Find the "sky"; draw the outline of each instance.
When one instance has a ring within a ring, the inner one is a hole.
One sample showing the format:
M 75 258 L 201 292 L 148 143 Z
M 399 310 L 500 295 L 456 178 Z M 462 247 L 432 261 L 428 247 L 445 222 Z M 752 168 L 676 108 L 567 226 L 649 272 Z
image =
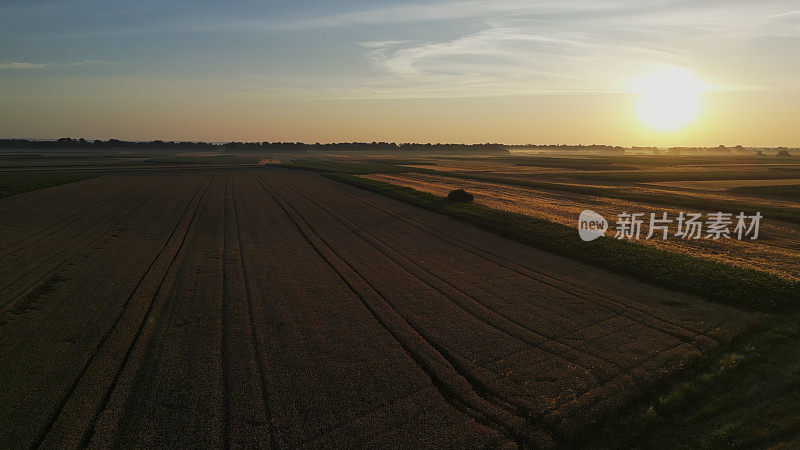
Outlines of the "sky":
M 0 5 L 0 138 L 83 137 L 89 139 L 244 141 L 294 141 L 499 142 L 511 144 L 711 145 L 800 146 L 800 4 L 797 0 L 731 1 L 642 0 L 478 1 L 220 1 L 4 0 Z M 651 128 L 637 116 L 636 80 L 671 66 L 687 71 L 704 85 L 696 118 L 682 128 L 666 131 Z

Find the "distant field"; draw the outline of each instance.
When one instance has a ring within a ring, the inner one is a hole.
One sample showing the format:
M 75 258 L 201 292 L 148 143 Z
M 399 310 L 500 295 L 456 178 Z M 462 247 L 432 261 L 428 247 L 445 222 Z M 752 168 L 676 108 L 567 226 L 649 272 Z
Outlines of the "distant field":
M 798 172 L 794 170 L 785 168 L 769 168 L 765 169 L 757 168 L 751 168 L 736 170 L 716 170 L 712 168 L 696 169 L 681 171 L 653 171 L 609 172 L 595 173 L 591 172 L 575 174 L 575 178 L 596 181 L 623 182 L 683 181 L 708 180 L 744 180 L 753 179 L 757 180 L 772 179 L 782 179 L 797 178 Z
M 689 190 L 720 191 L 727 191 L 733 188 L 741 186 L 766 186 L 781 185 L 800 184 L 800 178 L 794 178 L 792 179 L 748 180 L 722 180 L 688 181 L 655 182 L 646 184 L 663 187 L 669 187 L 678 190 L 684 189 Z
M 428 169 L 466 175 L 497 176 L 532 181 L 563 182 L 567 180 L 583 184 L 624 185 L 630 183 L 642 183 L 697 182 L 741 180 L 770 180 L 793 179 L 800 177 L 800 159 L 787 159 L 769 158 L 753 160 L 748 158 L 732 157 L 726 159 L 716 158 L 686 158 L 662 156 L 655 157 L 605 157 L 565 158 L 520 156 L 516 157 L 464 158 L 442 158 L 436 160 L 436 166 L 414 165 L 420 169 Z
M 383 173 L 393 173 L 412 172 L 414 169 L 386 161 L 365 159 L 363 163 L 358 161 L 352 162 L 336 161 L 317 158 L 300 159 L 298 158 L 288 163 L 280 164 L 276 164 L 279 166 L 324 172 L 332 171 L 335 172 L 344 172 L 358 174 Z
M 509 163 L 518 166 L 522 166 L 545 167 L 584 170 L 637 170 L 636 166 L 620 164 L 620 161 L 613 158 L 569 158 L 547 157 L 496 157 L 491 159 L 492 162 L 500 162 Z
M 381 164 L 402 165 L 413 165 L 432 166 L 436 165 L 436 162 L 428 160 L 420 159 L 404 159 L 382 158 L 374 158 L 370 159 L 368 158 L 363 161 Z
M 188 155 L 186 156 L 177 155 L 173 156 L 168 156 L 149 159 L 143 162 L 154 164 L 195 164 L 222 165 L 255 163 L 258 158 L 254 157 L 247 157 L 239 155 Z
M 37 172 L 4 172 L 0 174 L 0 198 L 6 197 L 32 191 L 88 179 L 95 177 L 97 175 L 85 173 L 53 172 L 35 173 Z

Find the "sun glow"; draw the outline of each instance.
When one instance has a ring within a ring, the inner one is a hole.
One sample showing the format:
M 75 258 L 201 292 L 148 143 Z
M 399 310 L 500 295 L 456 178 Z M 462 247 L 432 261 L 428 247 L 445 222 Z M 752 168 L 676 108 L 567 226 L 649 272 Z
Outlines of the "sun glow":
M 671 67 L 657 70 L 633 83 L 633 91 L 640 95 L 636 105 L 636 112 L 639 119 L 648 126 L 659 131 L 669 131 L 678 129 L 685 126 L 695 119 L 701 110 L 701 104 L 700 93 L 707 89 L 706 85 L 694 77 L 690 70 L 681 68 Z

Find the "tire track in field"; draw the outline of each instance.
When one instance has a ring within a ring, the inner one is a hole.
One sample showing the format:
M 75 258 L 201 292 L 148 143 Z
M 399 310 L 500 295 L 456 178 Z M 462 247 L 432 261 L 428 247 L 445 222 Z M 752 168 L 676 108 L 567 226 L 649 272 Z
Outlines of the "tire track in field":
M 228 253 L 228 243 L 227 232 L 229 227 L 227 209 L 228 211 L 228 192 L 230 181 L 230 177 L 226 177 L 223 199 L 223 232 L 222 273 L 223 293 L 222 304 L 221 325 L 222 329 L 221 336 L 221 353 L 220 357 L 223 387 L 222 392 L 224 407 L 222 430 L 223 448 L 230 449 L 230 435 L 231 426 L 230 422 L 231 396 L 230 377 L 229 369 L 232 364 L 230 361 L 231 356 L 228 348 L 229 320 L 229 296 L 227 292 L 229 281 L 226 266 L 226 260 Z
M 13 263 L 13 256 L 19 254 L 35 245 L 48 247 L 62 248 L 54 255 L 38 255 L 40 260 L 45 260 L 49 257 L 51 258 L 60 255 L 69 249 L 71 244 L 88 231 L 86 227 L 81 227 L 70 233 L 68 227 L 79 223 L 74 221 L 68 223 L 64 223 L 58 230 L 54 230 L 46 235 L 25 244 L 19 248 L 8 252 L 0 257 L 0 259 L 7 258 Z M 103 201 L 95 203 L 90 210 L 81 216 L 84 217 L 92 213 L 96 213 L 97 209 L 110 203 L 114 197 L 121 197 L 123 194 L 117 194 Z M 42 243 L 63 229 L 67 229 L 66 237 L 54 236 L 61 239 L 54 239 L 54 243 L 49 245 Z M 94 227 L 98 227 L 97 220 L 93 220 L 88 226 L 90 231 Z M 117 207 L 122 206 L 117 203 Z
M 644 326 L 667 334 L 695 347 L 698 340 L 690 338 L 700 336 L 719 343 L 723 342 L 718 338 L 658 316 L 639 307 L 634 306 L 634 301 L 617 300 L 607 293 L 596 293 L 578 285 L 534 269 L 519 264 L 502 256 L 480 248 L 447 233 L 442 232 L 414 219 L 403 216 L 385 209 L 375 202 L 369 201 L 339 190 L 341 194 L 377 209 L 385 214 L 402 221 L 430 235 L 438 238 L 467 252 L 533 280 L 554 288 L 570 295 L 621 315 Z M 649 319 L 667 325 L 658 327 L 642 321 Z M 673 327 L 688 333 L 682 333 L 669 329 Z M 593 296 L 600 297 L 600 301 L 592 300 Z M 587 296 L 581 296 L 579 292 Z
M 678 343 L 662 349 L 658 352 L 654 352 L 641 359 L 636 360 L 633 364 L 621 364 L 603 357 L 599 355 L 595 355 L 585 350 L 562 341 L 575 333 L 572 333 L 560 339 L 558 337 L 545 335 L 513 319 L 513 318 L 493 310 L 492 311 L 512 322 L 516 325 L 532 333 L 537 334 L 548 340 L 568 347 L 570 350 L 582 353 L 592 358 L 596 358 L 614 366 L 618 371 L 618 373 L 629 373 L 631 370 L 643 367 L 648 363 L 659 357 L 662 353 L 670 351 L 683 345 L 687 345 L 697 348 L 696 341 L 671 333 L 666 329 L 658 328 L 628 316 L 625 313 L 591 301 L 586 300 L 592 303 L 618 314 L 603 320 L 605 321 L 612 320 L 621 316 L 626 318 L 648 329 L 661 332 L 675 338 Z M 406 257 L 402 256 L 402 253 L 393 248 L 391 245 L 382 240 L 374 234 L 367 231 L 345 216 L 340 213 L 336 213 L 344 218 L 392 250 L 401 257 L 420 269 L 430 274 L 474 301 L 483 304 L 476 299 L 456 286 L 448 282 L 442 278 Z M 600 384 L 595 388 L 600 388 L 613 383 L 617 380 L 612 377 L 604 376 L 599 379 L 596 375 L 595 377 Z M 554 355 L 563 358 L 563 353 L 552 352 L 537 345 L 536 343 L 526 339 L 525 341 Z M 292 185 L 293 190 L 306 194 L 306 197 L 313 200 L 313 197 L 306 192 Z M 555 288 L 579 299 L 585 298 L 562 289 Z M 523 273 L 516 271 L 514 272 L 538 282 L 538 278 L 534 278 L 527 276 Z M 574 364 L 588 370 L 590 369 L 576 362 L 577 361 L 567 360 Z M 432 233 L 425 231 L 432 236 L 444 240 L 444 238 L 439 237 Z M 391 259 L 391 257 L 377 247 L 374 247 Z M 335 209 L 328 204 L 328 211 L 335 211 Z M 487 261 L 496 264 L 499 264 L 484 257 L 481 258 Z M 430 286 L 446 296 L 447 294 L 432 286 Z M 594 389 L 589 389 L 582 394 L 590 393 Z M 347 196 L 354 199 L 361 200 L 355 197 L 345 194 Z M 647 316 L 654 319 L 660 319 L 656 316 Z M 594 327 L 602 323 L 600 322 L 591 326 Z M 464 241 L 460 241 L 467 245 L 472 245 Z M 390 214 L 396 218 L 401 219 L 403 218 Z M 470 252 L 477 256 L 481 256 L 476 253 Z M 548 286 L 552 286 L 550 284 L 542 283 Z M 320 202 L 324 203 L 322 200 L 316 199 Z M 462 247 L 458 247 L 468 251 L 470 251 Z M 686 329 L 686 331 L 692 332 L 694 331 Z M 360 236 L 359 232 L 354 234 Z M 419 226 L 414 228 L 422 229 Z M 484 305 L 488 309 L 492 308 Z M 576 333 L 580 333 L 579 329 Z
M 324 201 L 314 197 L 296 186 L 283 182 L 288 186 L 305 196 L 309 200 L 315 203 L 329 215 L 399 266 L 405 271 L 449 299 L 463 310 L 479 320 L 521 341 L 583 369 L 594 376 L 595 380 L 602 386 L 609 378 L 605 376 L 594 374 L 594 368 L 582 364 L 575 360 L 566 358 L 564 354 L 570 351 L 578 352 L 592 359 L 597 359 L 615 367 L 621 371 L 623 367 L 611 360 L 590 353 L 582 349 L 561 341 L 558 337 L 545 334 L 530 327 L 501 312 L 495 310 L 488 305 L 436 274 L 418 264 L 409 258 L 403 256 L 401 252 L 383 240 L 340 213 Z M 420 271 L 428 274 L 443 284 L 458 292 L 472 302 L 500 318 L 495 320 L 483 318 L 471 308 L 464 306 L 441 288 L 434 285 L 408 269 L 409 265 L 416 267 Z M 553 343 L 568 348 L 562 351 L 553 350 L 544 346 L 548 343 Z M 373 238 L 378 244 L 369 241 L 362 235 L 367 235 Z M 529 334 L 542 340 L 533 339 Z M 399 260 L 406 260 L 406 265 Z M 389 252 L 395 253 L 393 257 Z
M 19 293 L 9 298 L 11 299 L 0 305 L 0 317 L 12 310 L 19 301 L 50 277 L 64 265 L 68 263 L 71 258 L 85 249 L 93 245 L 100 240 L 105 238 L 108 233 L 115 228 L 139 208 L 163 191 L 156 191 L 142 201 L 136 204 L 118 220 L 114 222 L 102 231 L 96 234 L 96 238 L 84 244 L 77 247 L 68 255 L 62 258 L 61 262 L 55 266 L 45 271 L 42 276 L 38 277 Z M 8 284 L 0 289 L 0 295 L 14 286 L 14 284 L 25 278 L 38 270 L 41 266 L 36 266 L 19 276 Z M 85 232 L 79 233 L 84 235 Z M 3 320 L 0 320 L 1 325 Z
M 181 251 L 195 221 L 199 207 L 212 179 L 207 176 L 195 192 L 185 207 L 181 217 L 171 231 L 168 237 L 124 302 L 109 328 L 100 339 L 81 369 L 79 373 L 33 444 L 33 448 L 56 445 L 54 442 L 46 442 L 50 434 L 58 424 L 60 416 L 65 412 L 87 374 L 102 376 L 103 370 L 96 368 L 93 372 L 89 370 L 97 361 L 102 350 L 107 344 L 130 306 L 133 298 L 155 266 L 175 238 L 182 223 L 189 217 L 185 231 L 161 279 L 133 338 L 118 367 L 109 387 L 105 391 L 86 428 L 79 436 L 68 436 L 76 441 L 70 443 L 74 446 L 86 447 L 90 441 L 97 421 L 105 407 L 139 339 L 151 313 L 157 297 L 169 272 Z M 76 399 L 74 408 L 88 407 L 86 399 Z M 62 428 L 71 431 L 74 425 L 80 422 L 64 423 Z M 89 386 L 85 395 L 96 395 L 96 390 Z M 195 203 L 191 216 L 188 214 L 193 202 Z M 63 421 L 70 422 L 66 417 Z M 57 440 L 57 436 L 50 439 Z
M 577 425 L 572 422 L 571 416 L 584 409 L 592 415 L 596 415 L 598 411 L 607 410 L 608 402 L 606 395 L 602 393 L 609 388 L 615 386 L 619 387 L 623 386 L 627 383 L 634 383 L 635 381 L 633 369 L 642 369 L 650 362 L 675 349 L 685 345 L 689 345 L 695 347 L 694 342 L 687 341 L 679 338 L 677 343 L 668 347 L 660 349 L 656 352 L 652 352 L 645 357 L 636 361 L 632 364 L 614 364 L 621 369 L 619 376 L 609 378 L 597 386 L 582 391 L 576 391 L 576 397 L 563 402 L 560 408 L 551 410 L 544 413 L 539 417 L 535 417 L 542 425 L 546 425 L 554 435 L 569 439 L 574 435 L 575 431 L 571 429 Z M 327 204 L 327 214 L 335 218 L 337 217 L 330 211 L 334 211 L 343 218 L 368 234 L 376 238 L 376 240 L 381 241 L 378 237 L 361 227 L 352 220 L 348 219 L 345 215 Z M 314 201 L 314 197 L 301 189 L 282 180 L 285 185 L 290 186 L 293 190 L 305 195 L 309 200 Z M 649 329 L 656 329 L 656 328 L 628 317 L 632 322 Z M 355 231 L 352 227 L 348 226 L 340 220 L 338 221 L 344 225 L 364 240 L 360 233 Z M 391 256 L 377 247 L 374 247 L 392 260 Z M 356 197 L 347 196 L 361 201 L 366 204 L 368 203 Z M 402 253 L 395 251 L 400 257 L 409 260 L 409 258 L 402 257 Z M 583 298 L 575 294 L 559 289 L 577 297 Z M 326 203 L 322 200 L 317 199 L 317 203 Z M 387 247 L 392 248 L 389 244 L 383 242 Z M 537 396 L 528 396 L 536 400 Z M 435 237 L 439 237 L 432 233 L 428 233 Z M 412 264 L 419 266 L 420 265 L 411 261 Z M 429 271 L 427 272 L 442 279 Z M 325 211 L 325 207 L 319 206 Z M 590 353 L 589 356 L 597 356 Z M 399 217 L 392 215 L 394 217 L 399 219 Z M 440 291 L 443 295 L 448 295 L 444 293 Z M 665 334 L 672 335 L 670 332 Z M 606 360 L 604 357 L 599 359 Z M 519 274 L 525 276 L 525 274 L 521 273 Z M 423 271 L 425 269 L 420 266 Z
M 640 360 L 629 368 L 600 357 L 597 358 L 615 366 L 619 369 L 617 373 L 602 380 L 597 380 L 599 384 L 581 391 L 575 390 L 576 394 L 574 398 L 563 403 L 564 407 L 578 402 L 587 401 L 594 403 L 602 401 L 596 397 L 597 392 L 603 391 L 604 388 L 627 381 L 631 382 L 630 368 L 639 367 L 661 355 L 662 352 L 666 352 L 686 344 L 682 342 L 678 342 L 680 343 L 650 354 L 647 358 Z M 320 205 L 320 203 L 327 205 L 327 213 L 365 241 L 361 234 L 336 217 L 331 211 L 336 211 L 323 201 L 314 198 L 301 189 L 282 181 L 286 185 L 292 189 L 302 194 L 308 199 L 318 204 L 321 209 L 326 210 L 325 206 Z M 525 337 L 519 337 L 516 333 L 513 336 L 530 344 L 535 347 L 540 349 L 586 370 L 589 371 L 587 367 L 580 364 L 576 361 L 564 357 L 563 353 L 558 353 L 541 346 Z M 552 410 L 534 417 L 528 416 L 535 420 L 539 420 L 545 423 L 547 417 L 552 416 L 560 410 Z M 382 241 L 373 234 L 358 225 L 353 221 L 338 213 L 343 218 L 355 226 L 359 228 L 362 232 L 371 236 L 380 242 Z M 563 343 L 563 345 L 568 347 L 572 350 L 583 354 L 592 358 L 597 357 L 585 350 Z M 376 245 L 368 242 L 372 246 L 402 267 L 402 264 Z M 411 261 L 411 263 L 420 267 L 420 269 L 425 271 L 437 278 L 441 278 Z M 519 324 L 520 327 L 524 327 L 532 333 L 539 334 L 538 332 L 525 326 L 524 324 Z M 449 298 L 448 294 L 431 285 L 429 286 Z M 462 292 L 465 296 L 475 299 L 453 285 L 453 288 Z M 400 255 L 400 257 L 410 261 L 409 259 L 404 257 L 395 248 L 394 253 Z M 546 338 L 557 343 L 562 343 L 556 338 Z M 527 397 L 536 399 L 537 397 L 529 394 Z M 386 247 L 392 248 L 390 245 L 383 242 Z M 422 281 L 427 283 L 416 275 L 412 274 Z M 512 355 L 508 355 L 503 358 L 509 358 Z M 550 429 L 555 433 L 555 429 Z M 443 280 L 444 283 L 450 284 Z M 451 298 L 451 301 L 456 301 Z M 484 320 L 478 317 L 479 320 Z
M 584 391 L 575 391 L 579 397 L 589 391 L 601 388 L 614 381 L 624 368 L 614 361 L 604 358 L 562 341 L 556 337 L 544 334 L 492 308 L 466 292 L 416 263 L 405 257 L 398 251 L 375 235 L 364 229 L 345 217 L 341 216 L 354 226 L 350 226 L 334 215 L 332 207 L 319 205 L 324 201 L 319 200 L 318 206 L 324 210 L 332 217 L 400 267 L 406 272 L 442 295 L 468 314 L 480 321 L 526 345 L 526 348 L 505 356 L 501 359 L 506 359 L 515 354 L 529 349 L 533 347 L 553 356 L 570 366 L 579 367 L 594 379 L 595 386 L 589 387 Z M 455 291 L 469 301 L 499 318 L 485 318 L 485 313 L 476 312 L 474 307 L 464 306 L 463 300 L 458 300 L 450 293 L 428 281 L 407 267 L 410 265 L 416 266 L 418 270 L 428 274 Z M 593 366 L 588 366 L 580 362 L 575 358 L 570 358 L 565 355 L 571 351 L 589 358 L 604 362 L 616 369 L 611 373 L 604 373 Z M 545 413 L 537 414 L 524 405 L 518 404 L 512 400 L 506 399 L 505 401 L 526 410 L 526 416 L 536 419 L 543 417 Z M 368 235 L 380 243 L 369 242 L 361 233 Z M 561 351 L 550 348 L 547 344 L 554 344 L 562 349 Z M 318 202 L 313 197 L 306 197 L 313 202 Z M 299 188 L 292 186 L 297 192 L 302 192 Z M 398 258 L 406 260 L 407 264 L 402 263 Z M 381 249 L 381 244 L 390 250 Z M 389 252 L 398 255 L 393 257 Z M 360 232 L 352 227 L 360 228 Z
M 675 338 L 680 342 L 652 353 L 630 364 L 622 365 L 626 374 L 623 378 L 630 379 L 634 370 L 643 368 L 656 359 L 684 345 L 688 345 L 701 351 L 703 346 L 708 349 L 709 345 L 701 345 L 697 337 L 702 336 L 713 342 L 721 343 L 721 339 L 686 326 L 655 315 L 637 307 L 626 304 L 624 300 L 616 300 L 611 295 L 590 291 L 580 286 L 521 265 L 512 260 L 475 246 L 468 242 L 418 221 L 387 209 L 377 202 L 370 201 L 348 193 L 342 190 L 336 190 L 342 195 L 379 210 L 385 214 L 410 225 L 432 236 L 440 239 L 492 263 L 500 266 L 533 280 L 555 288 L 563 292 L 607 309 L 647 328 L 662 332 Z M 592 394 L 591 389 L 582 396 L 565 403 L 563 407 L 569 407 L 582 400 L 586 400 L 588 394 Z M 569 290 L 570 288 L 589 296 L 596 296 L 601 298 L 596 301 Z M 600 387 L 625 381 L 621 379 L 612 379 Z M 601 398 L 592 398 L 588 401 L 596 404 L 605 401 Z M 654 325 L 647 320 L 659 322 L 665 325 Z M 674 332 L 672 327 L 679 330 Z
M 478 396 L 474 388 L 455 368 L 452 362 L 448 360 L 409 324 L 405 318 L 362 276 L 336 253 L 307 222 L 285 200 L 281 200 L 262 180 L 257 179 L 264 189 L 283 210 L 304 238 L 321 259 L 325 261 L 376 320 L 391 334 L 409 356 L 428 376 L 447 402 L 471 417 L 511 438 L 518 434 L 504 423 L 520 423 L 522 419 Z M 431 362 L 427 361 L 425 356 L 413 348 L 419 345 L 420 338 Z M 382 302 L 376 305 L 366 298 L 371 291 Z M 378 311 L 381 305 L 388 307 L 390 318 L 386 318 Z M 366 286 L 367 295 L 363 294 L 354 284 L 359 282 Z M 344 275 L 344 271 L 352 272 L 353 282 Z M 458 386 L 453 387 L 448 380 L 454 380 Z M 436 373 L 440 370 L 446 372 L 442 377 Z M 392 326 L 392 319 L 400 323 Z M 441 367 L 432 367 L 438 363 Z
M 343 263 L 360 279 L 388 305 L 402 317 L 405 323 L 409 325 L 419 337 L 423 339 L 443 358 L 460 373 L 463 378 L 469 381 L 476 392 L 485 394 L 487 400 L 517 415 L 516 408 L 505 401 L 497 398 L 489 387 L 474 377 L 466 367 L 466 363 L 446 349 L 432 341 L 428 335 L 420 330 L 421 326 L 417 325 L 405 315 L 387 299 L 380 289 L 333 248 L 329 243 L 311 224 L 286 197 L 278 194 L 273 189 L 269 189 L 269 193 L 278 201 L 281 206 L 286 205 L 288 214 L 295 223 L 299 223 L 298 219 L 307 226 L 310 231 L 337 259 Z M 478 319 L 478 321 L 504 334 L 503 331 Z M 261 183 L 264 187 L 267 183 L 262 179 Z M 422 282 L 425 286 L 430 287 L 427 283 Z M 334 267 L 337 273 L 341 271 Z
M 303 195 L 309 200 L 315 203 L 329 215 L 399 266 L 405 271 L 449 299 L 463 310 L 477 319 L 504 333 L 545 352 L 583 369 L 588 373 L 593 373 L 593 367 L 589 367 L 573 359 L 567 358 L 565 354 L 571 352 L 582 354 L 590 359 L 597 359 L 615 367 L 617 371 L 616 375 L 623 372 L 626 368 L 618 363 L 562 341 L 556 336 L 550 336 L 521 323 L 508 315 L 498 311 L 458 287 L 406 257 L 397 249 L 344 215 L 335 211 L 335 209 L 324 201 L 314 197 L 296 186 L 282 182 Z M 408 264 L 417 267 L 419 271 L 425 272 L 485 309 L 500 317 L 500 324 L 492 323 L 481 317 L 470 308 L 463 306 L 448 293 L 430 283 L 408 269 Z M 615 380 L 613 376 L 593 376 L 598 385 L 590 389 L 600 388 Z M 553 343 L 568 349 L 560 351 L 552 350 L 543 344 Z M 372 237 L 378 244 L 368 241 L 362 234 Z M 529 334 L 542 340 L 533 339 Z M 502 323 L 507 320 L 511 325 Z M 406 265 L 399 260 L 406 260 Z M 380 247 L 385 247 L 388 251 Z M 351 224 L 347 225 L 345 221 Z
M 197 221 L 197 215 L 206 193 L 213 180 L 213 176 L 206 178 L 207 182 L 202 187 L 202 194 L 200 194 L 187 225 L 186 230 L 181 238 L 177 248 L 174 253 L 151 298 L 147 310 L 140 323 L 133 339 L 108 389 L 107 389 L 99 406 L 96 410 L 92 419 L 81 441 L 81 447 L 88 446 L 94 434 L 95 428 L 113 393 L 118 384 L 124 370 L 144 330 L 145 326 L 150 319 L 157 299 L 161 292 L 168 274 L 172 269 L 183 249 L 188 237 Z M 179 223 L 173 230 L 167 242 L 171 240 L 178 228 Z M 163 249 L 154 260 L 154 263 L 162 253 Z
M 264 359 L 258 337 L 258 332 L 255 320 L 252 289 L 245 263 L 244 247 L 242 237 L 238 204 L 235 188 L 235 183 L 231 183 L 230 193 L 234 223 L 232 229 L 236 234 L 233 244 L 237 247 L 234 252 L 238 254 L 236 261 L 241 274 L 241 278 L 244 284 L 244 295 L 246 299 L 246 318 L 249 329 L 246 333 L 250 338 L 247 344 L 249 348 L 248 355 L 252 354 L 255 367 L 247 367 L 257 374 L 256 380 L 261 401 L 259 406 L 263 409 L 270 447 L 277 448 L 276 436 L 272 410 L 269 403 L 268 385 L 264 371 Z M 229 233 L 225 232 L 225 240 L 227 241 Z M 226 230 L 228 212 L 226 207 Z M 230 424 L 228 431 L 230 433 Z
M 89 213 L 96 206 L 108 203 L 116 197 L 122 196 L 122 193 L 117 193 L 97 201 L 59 220 L 47 227 L 23 238 L 1 247 L 0 248 L 0 259 L 4 258 L 14 253 L 16 253 L 26 248 L 32 244 L 38 243 L 70 225 L 76 220 L 81 218 Z
M 553 442 L 551 435 L 508 409 L 508 405 L 498 405 L 492 391 L 481 389 L 480 383 L 475 384 L 458 362 L 447 357 L 444 351 L 419 332 L 409 319 L 401 313 L 365 278 L 335 251 L 330 246 L 291 205 L 270 189 L 264 180 L 257 176 L 257 181 L 287 215 L 317 254 L 328 264 L 371 314 L 394 338 L 416 364 L 425 372 L 444 399 L 458 410 L 518 443 L 535 447 Z M 350 277 L 346 276 L 343 272 L 350 272 Z M 361 285 L 360 290 L 355 284 Z

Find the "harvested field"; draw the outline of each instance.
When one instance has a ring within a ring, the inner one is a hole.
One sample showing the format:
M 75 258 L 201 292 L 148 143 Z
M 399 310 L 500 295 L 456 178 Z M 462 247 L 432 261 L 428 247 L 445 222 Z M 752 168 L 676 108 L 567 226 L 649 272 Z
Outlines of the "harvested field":
M 544 445 L 571 441 L 584 428 L 746 328 L 753 320 L 744 312 L 664 290 L 515 243 L 474 227 L 309 173 L 272 168 L 156 174 L 110 175 L 0 200 L 0 342 L 0 366 L 4 387 L 0 392 L 0 440 L 13 447 L 138 446 L 203 447 L 210 446 L 463 446 Z
M 798 174 L 798 169 L 784 166 L 768 167 L 757 167 L 744 165 L 740 167 L 730 166 L 715 167 L 711 166 L 686 166 L 679 169 L 643 171 L 644 170 L 627 171 L 586 172 L 573 174 L 576 178 L 593 181 L 608 182 L 659 182 L 682 181 L 731 180 L 796 179 Z
M 695 212 L 692 208 L 670 207 L 564 191 L 555 191 L 466 179 L 458 179 L 437 175 L 412 173 L 408 174 L 371 174 L 364 177 L 444 196 L 453 189 L 462 188 L 475 195 L 476 201 L 491 207 L 524 214 L 574 226 L 581 211 L 588 209 L 596 211 L 612 222 L 620 212 L 643 212 L 648 217 L 651 212 L 660 215 L 664 211 L 674 218 L 681 211 Z M 672 238 L 665 241 L 658 239 L 641 240 L 642 243 L 664 249 L 703 257 L 778 274 L 793 279 L 800 279 L 800 267 L 796 263 L 800 257 L 800 225 L 771 220 L 767 214 L 762 222 L 758 239 L 741 241 L 734 239 L 711 240 L 707 239 L 685 240 Z M 798 204 L 788 201 L 757 199 L 741 203 L 757 211 L 767 206 L 779 208 L 796 209 Z M 695 194 L 708 199 L 741 200 L 741 196 L 733 197 L 726 194 Z M 646 236 L 648 227 L 644 224 L 642 237 Z M 613 225 L 606 234 L 614 235 Z M 645 187 L 637 192 L 648 192 Z M 651 187 L 652 192 L 658 192 L 657 188 Z M 723 212 L 739 213 L 738 210 Z

